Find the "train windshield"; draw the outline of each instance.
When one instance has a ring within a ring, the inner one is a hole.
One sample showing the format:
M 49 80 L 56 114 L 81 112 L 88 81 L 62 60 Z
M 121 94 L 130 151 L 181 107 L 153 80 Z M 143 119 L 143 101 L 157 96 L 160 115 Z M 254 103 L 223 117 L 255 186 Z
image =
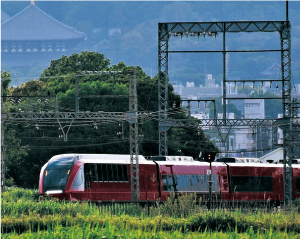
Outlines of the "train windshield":
M 73 165 L 75 161 L 75 158 L 61 158 L 57 160 L 50 161 L 46 168 L 44 172 L 44 176 L 43 185 L 44 193 L 60 193 L 64 192 L 67 181 Z

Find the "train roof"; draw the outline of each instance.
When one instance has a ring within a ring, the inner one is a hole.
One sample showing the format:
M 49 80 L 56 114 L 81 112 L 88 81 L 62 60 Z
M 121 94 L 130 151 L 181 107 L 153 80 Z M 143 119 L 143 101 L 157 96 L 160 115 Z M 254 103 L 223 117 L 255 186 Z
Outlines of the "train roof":
M 78 157 L 79 160 L 84 163 L 95 163 L 118 164 L 130 164 L 130 155 L 112 154 L 60 154 L 62 155 L 58 155 L 51 157 L 50 161 L 54 160 L 58 160 L 62 158 L 73 158 Z M 192 157 L 181 156 L 181 160 L 179 162 L 178 160 L 179 156 L 166 156 L 169 158 L 165 160 L 167 161 L 161 160 L 158 161 L 154 159 L 156 158 L 151 158 L 151 157 L 147 160 L 143 155 L 139 155 L 139 164 L 149 164 L 151 165 L 155 163 L 153 161 L 160 165 L 209 165 L 209 163 L 205 162 L 201 162 L 192 160 Z M 222 165 L 224 165 L 224 163 L 223 163 L 216 163 Z M 215 162 L 214 165 L 216 165 L 216 164 Z
M 282 164 L 277 164 L 261 163 L 227 163 L 227 165 L 232 166 L 248 167 L 282 167 Z
M 60 154 L 62 155 L 57 155 L 51 158 L 50 160 L 58 160 L 61 158 L 71 157 L 72 158 L 78 157 L 79 160 L 84 163 L 108 163 L 113 164 L 126 163 L 130 164 L 130 155 L 114 154 Z M 150 161 L 146 160 L 144 156 L 140 155 L 139 156 L 139 163 L 142 164 L 154 164 Z
M 149 160 L 158 161 L 188 161 L 192 162 L 194 161 L 193 157 L 189 156 L 152 156 L 148 157 Z
M 78 157 L 79 160 L 84 163 L 95 163 L 118 164 L 130 164 L 130 155 L 114 154 L 76 154 L 64 154 L 53 156 L 49 161 L 58 160 L 61 158 L 73 158 Z M 258 163 L 232 163 L 216 162 L 212 162 L 212 166 L 227 166 L 225 165 L 236 167 L 283 167 L 283 164 Z M 159 165 L 180 165 L 207 166 L 210 164 L 207 162 L 203 162 L 191 160 L 192 161 L 173 161 L 169 160 L 163 161 L 159 161 L 153 160 Z M 143 155 L 139 155 L 139 164 L 148 164 L 153 165 L 154 163 L 151 158 L 147 160 Z M 300 168 L 300 164 L 293 164 L 293 168 Z M 170 156 L 173 157 L 175 156 Z
M 207 162 L 193 161 L 154 161 L 159 165 L 183 165 L 200 166 L 208 166 L 211 165 Z M 221 162 L 214 162 L 213 161 L 212 166 L 225 166 L 227 165 Z

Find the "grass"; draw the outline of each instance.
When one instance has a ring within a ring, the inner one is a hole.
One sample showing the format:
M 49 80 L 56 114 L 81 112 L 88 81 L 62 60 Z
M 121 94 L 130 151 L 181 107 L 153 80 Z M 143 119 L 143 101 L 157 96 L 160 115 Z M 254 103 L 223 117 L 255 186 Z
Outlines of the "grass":
M 297 234 L 300 233 L 300 218 L 296 207 L 289 211 L 269 212 L 265 210 L 245 211 L 238 209 L 233 211 L 223 210 L 208 211 L 204 208 L 195 204 L 193 195 L 185 195 L 176 200 L 172 197 L 165 203 L 149 208 L 133 204 L 126 205 L 118 204 L 107 206 L 101 206 L 87 202 L 73 202 L 61 201 L 48 197 L 39 197 L 38 191 L 17 188 L 13 188 L 1 194 L 1 226 L 2 238 L 202 238 L 300 238 Z

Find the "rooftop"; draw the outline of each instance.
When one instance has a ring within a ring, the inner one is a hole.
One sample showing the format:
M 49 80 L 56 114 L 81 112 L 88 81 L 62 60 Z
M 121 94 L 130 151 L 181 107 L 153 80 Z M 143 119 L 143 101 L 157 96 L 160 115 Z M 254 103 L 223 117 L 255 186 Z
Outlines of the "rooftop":
M 80 40 L 85 36 L 83 32 L 79 32 L 72 28 L 58 21 L 34 5 L 30 5 L 14 16 L 10 18 L 1 24 L 1 33 L 2 41 L 11 41 L 42 40 Z

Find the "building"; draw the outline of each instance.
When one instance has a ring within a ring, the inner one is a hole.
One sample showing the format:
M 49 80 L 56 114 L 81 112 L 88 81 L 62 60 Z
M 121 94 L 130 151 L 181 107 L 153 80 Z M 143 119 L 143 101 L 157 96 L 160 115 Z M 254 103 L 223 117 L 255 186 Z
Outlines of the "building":
M 5 16 L 6 20 L 1 23 L 1 58 L 2 70 L 11 69 L 9 70 L 19 67 L 30 67 L 39 65 L 48 67 L 51 60 L 60 58 L 63 55 L 69 55 L 74 52 L 74 48 L 77 44 L 85 39 L 85 33 L 77 31 L 73 28 L 66 25 L 58 21 L 37 7 L 33 3 L 14 16 L 10 17 Z
M 265 117 L 265 108 L 264 99 L 245 99 L 244 104 L 245 106 L 244 111 L 245 119 L 264 119 Z
M 10 17 L 7 13 L 2 10 L 1 11 L 1 24 L 9 19 L 10 19 Z

